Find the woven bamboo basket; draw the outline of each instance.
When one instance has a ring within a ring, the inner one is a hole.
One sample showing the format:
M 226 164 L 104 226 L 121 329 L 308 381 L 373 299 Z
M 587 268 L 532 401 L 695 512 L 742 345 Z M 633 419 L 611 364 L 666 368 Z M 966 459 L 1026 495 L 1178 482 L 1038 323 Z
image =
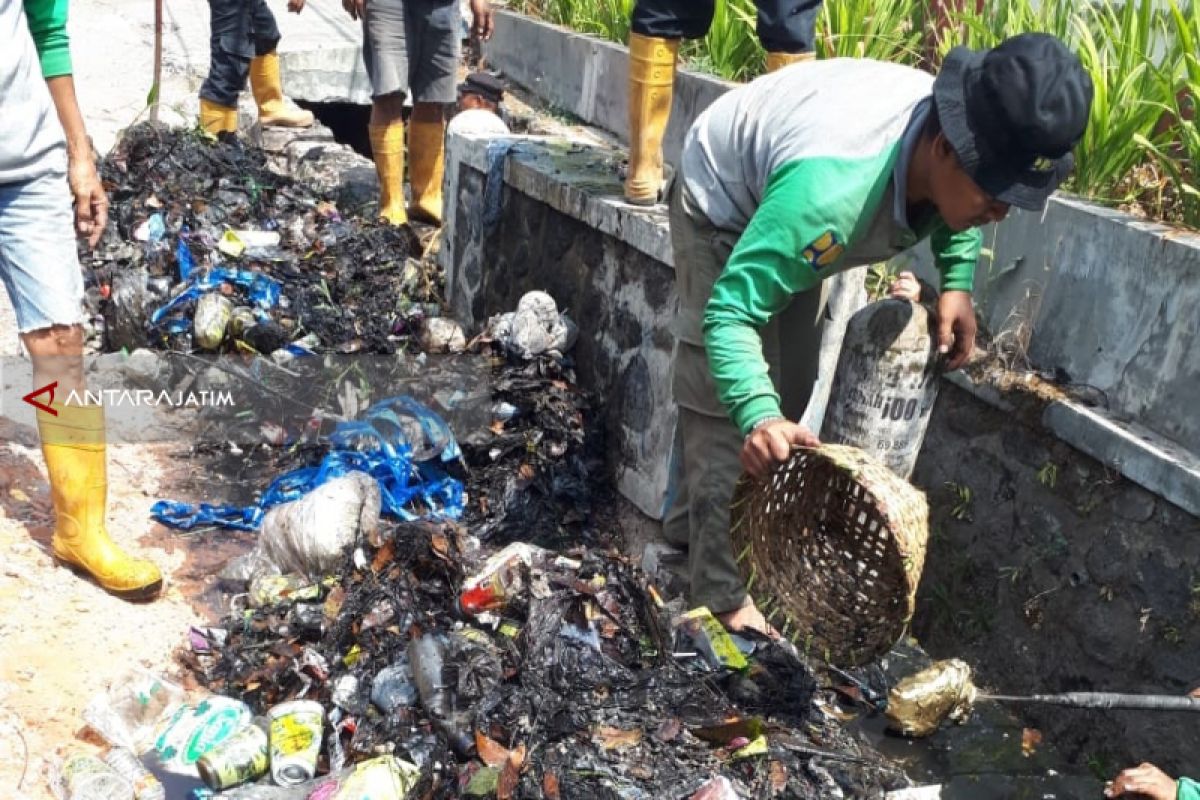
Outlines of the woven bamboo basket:
M 885 654 L 902 636 L 913 615 L 916 591 L 924 563 L 928 532 L 928 510 L 924 494 L 859 449 L 842 445 L 823 445 L 817 448 L 796 448 L 790 460 L 762 482 L 743 475 L 735 490 L 732 513 L 732 540 L 750 592 L 773 625 L 792 638 L 800 648 L 835 665 L 852 666 L 870 662 Z

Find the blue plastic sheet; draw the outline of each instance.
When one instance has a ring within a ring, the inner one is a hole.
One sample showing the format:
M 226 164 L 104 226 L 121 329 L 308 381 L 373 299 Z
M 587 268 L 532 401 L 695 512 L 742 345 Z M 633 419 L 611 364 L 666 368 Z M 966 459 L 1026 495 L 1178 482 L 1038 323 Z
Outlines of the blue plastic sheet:
M 150 324 L 157 326 L 169 315 L 178 309 L 197 300 L 200 296 L 219 287 L 223 283 L 231 283 L 245 290 L 247 298 L 259 310 L 269 309 L 278 303 L 281 292 L 280 284 L 272 278 L 262 273 L 239 269 L 219 267 L 194 278 L 188 288 L 150 314 Z
M 485 184 L 483 210 L 483 222 L 486 228 L 491 228 L 499 222 L 502 214 L 502 190 L 504 183 L 504 166 L 509 155 L 521 150 L 521 141 L 516 139 L 497 139 L 488 143 L 486 154 L 488 168 Z
M 195 268 L 195 264 L 194 259 L 185 238 L 187 231 L 186 226 L 178 238 L 176 249 L 176 258 L 180 280 L 185 282 L 189 280 Z
M 462 483 L 446 474 L 440 463 L 460 459 L 462 454 L 448 425 L 435 412 L 409 396 L 398 396 L 375 403 L 357 420 L 339 423 L 329 437 L 331 449 L 317 466 L 299 468 L 274 479 L 254 506 L 240 507 L 158 501 L 151 509 L 152 516 L 162 523 L 185 531 L 200 526 L 216 526 L 256 531 L 267 508 L 298 499 L 329 480 L 354 471 L 363 471 L 375 478 L 380 486 L 383 513 L 406 521 L 426 517 L 457 519 L 462 513 L 464 500 Z M 418 503 L 426 510 L 419 514 L 410 509 Z

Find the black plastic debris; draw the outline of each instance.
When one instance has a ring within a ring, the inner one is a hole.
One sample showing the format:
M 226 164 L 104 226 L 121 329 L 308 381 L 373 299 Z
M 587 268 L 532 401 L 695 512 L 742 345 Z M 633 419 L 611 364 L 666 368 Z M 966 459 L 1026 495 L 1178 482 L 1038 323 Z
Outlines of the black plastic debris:
M 316 337 L 308 349 L 335 352 L 392 353 L 409 338 L 404 319 L 411 309 L 435 301 L 440 294 L 439 276 L 419 259 L 421 248 L 412 228 L 387 226 L 368 218 L 342 216 L 332 198 L 271 170 L 263 152 L 229 136 L 216 141 L 196 131 L 141 123 L 128 131 L 101 164 L 101 174 L 110 194 L 112 223 L 96 251 L 84 256 L 91 268 L 89 296 L 105 350 L 146 346 L 185 352 L 200 349 L 189 323 L 196 307 L 191 299 L 160 319 L 154 313 L 216 268 L 271 279 L 281 290 L 274 301 L 235 281 L 218 282 L 212 290 L 228 298 L 243 324 L 221 332 L 219 346 L 204 349 L 254 351 L 267 355 L 306 335 Z

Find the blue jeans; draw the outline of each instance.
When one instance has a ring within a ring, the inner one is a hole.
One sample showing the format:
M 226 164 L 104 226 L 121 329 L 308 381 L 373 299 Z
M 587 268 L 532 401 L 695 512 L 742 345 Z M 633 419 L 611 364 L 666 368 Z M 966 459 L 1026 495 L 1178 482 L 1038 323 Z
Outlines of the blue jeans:
M 245 88 L 251 59 L 256 56 L 266 55 L 276 50 L 280 35 L 274 16 L 263 0 L 209 0 L 210 14 L 210 71 L 200 90 L 201 97 L 227 107 L 236 107 L 239 93 Z
M 75 236 L 72 200 L 64 173 L 55 171 L 28 181 L 0 185 L 0 276 L 14 308 L 20 334 L 59 325 L 73 325 L 82 322 L 83 283 Z

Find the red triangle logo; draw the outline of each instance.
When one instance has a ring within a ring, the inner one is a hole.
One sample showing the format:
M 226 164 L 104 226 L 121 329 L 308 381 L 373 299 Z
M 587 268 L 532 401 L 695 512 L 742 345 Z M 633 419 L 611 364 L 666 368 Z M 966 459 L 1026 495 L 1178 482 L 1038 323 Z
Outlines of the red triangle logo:
M 53 406 L 55 390 L 59 382 L 55 381 L 22 397 L 22 400 L 39 409 L 49 413 L 54 416 L 58 416 L 58 411 L 52 407 Z M 41 402 L 35 398 L 45 393 L 49 393 L 49 400 L 45 403 Z

